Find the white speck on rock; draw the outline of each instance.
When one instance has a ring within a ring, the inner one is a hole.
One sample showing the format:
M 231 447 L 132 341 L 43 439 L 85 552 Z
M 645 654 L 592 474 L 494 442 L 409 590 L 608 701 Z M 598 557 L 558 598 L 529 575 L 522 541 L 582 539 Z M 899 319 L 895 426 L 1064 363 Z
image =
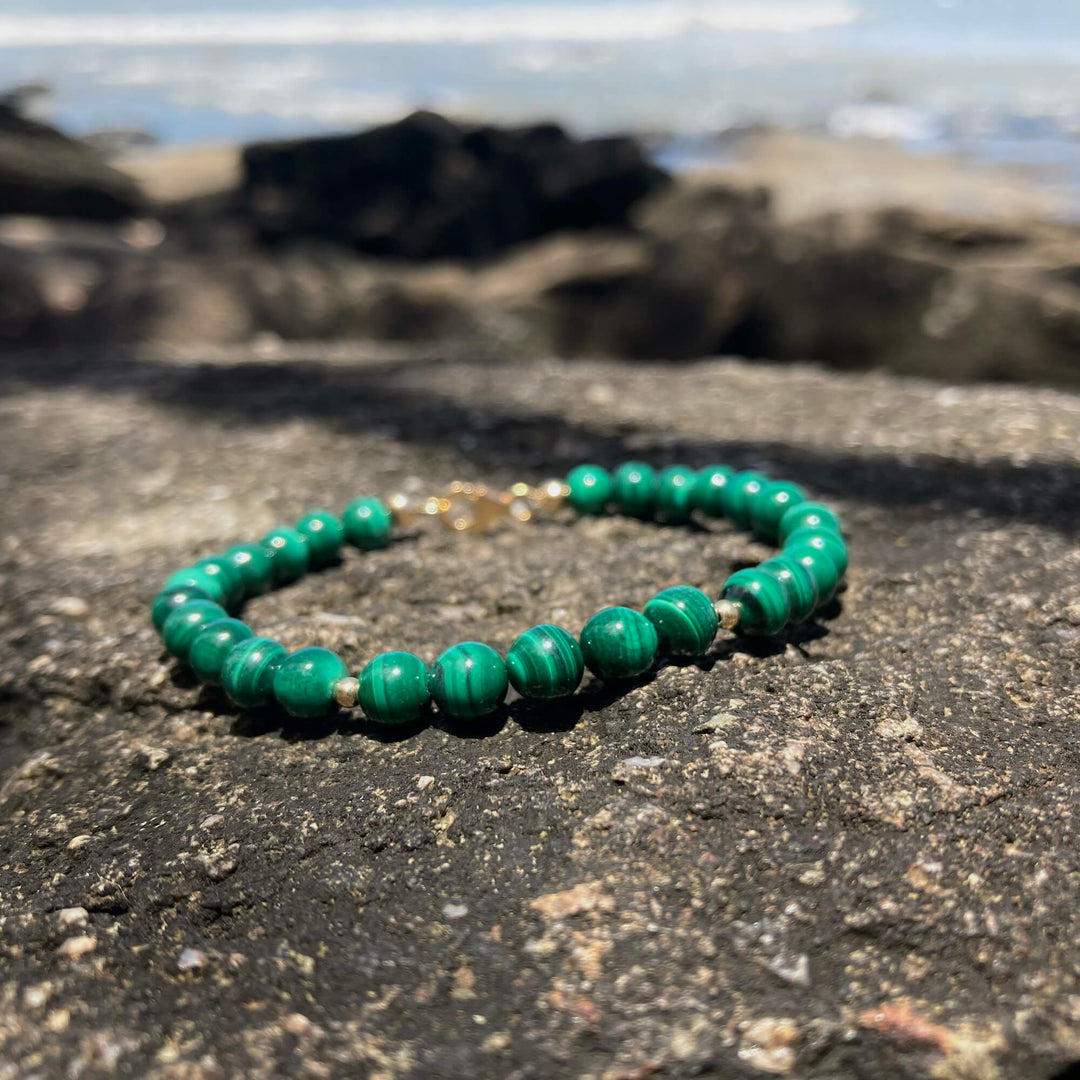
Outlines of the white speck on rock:
M 804 987 L 809 987 L 811 983 L 808 956 L 804 954 L 792 954 L 781 952 L 768 963 L 768 968 L 782 980 L 791 984 Z
M 423 775 L 418 778 L 417 786 L 419 790 L 423 791 L 432 786 L 435 782 L 435 777 L 428 775 Z
M 74 837 L 68 842 L 67 847 L 70 850 L 75 850 L 89 843 L 93 840 L 92 836 L 85 834 L 81 834 Z
M 53 613 L 70 618 L 83 618 L 89 613 L 89 604 L 83 599 L 76 596 L 67 596 L 56 599 L 51 607 Z
M 192 948 L 185 948 L 180 952 L 177 962 L 177 968 L 179 972 L 199 971 L 206 967 L 209 961 L 207 955 L 200 950 Z
M 78 930 L 85 929 L 88 924 L 89 915 L 87 909 L 81 906 L 64 908 L 58 912 L 58 920 L 61 930 Z
M 210 829 L 222 824 L 224 821 L 224 816 L 220 814 L 214 814 L 203 819 L 199 826 L 200 829 Z
M 462 903 L 449 902 L 443 905 L 442 912 L 446 918 L 455 920 L 463 918 L 469 913 L 469 909 L 467 905 Z
M 81 935 L 66 939 L 59 948 L 58 952 L 61 957 L 68 960 L 77 960 L 95 950 L 97 946 L 97 938 L 87 935 Z

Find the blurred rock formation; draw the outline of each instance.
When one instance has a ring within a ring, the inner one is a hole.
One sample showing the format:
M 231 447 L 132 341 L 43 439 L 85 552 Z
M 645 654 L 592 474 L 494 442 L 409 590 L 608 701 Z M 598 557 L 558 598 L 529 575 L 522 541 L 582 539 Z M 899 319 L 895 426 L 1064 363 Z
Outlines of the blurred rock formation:
M 0 217 L 0 341 L 25 345 L 117 341 L 241 343 L 256 337 L 459 342 L 482 351 L 679 359 L 726 353 L 771 360 L 813 360 L 844 368 L 880 367 L 932 377 L 1080 383 L 1080 245 L 1076 228 L 1031 217 L 966 217 L 920 206 L 858 205 L 791 215 L 782 204 L 784 179 L 727 176 L 666 182 L 629 139 L 573 141 L 554 126 L 508 130 L 460 127 L 426 113 L 361 135 L 250 147 L 234 185 L 151 205 L 155 218 L 108 226 Z M 111 204 L 129 214 L 139 207 L 138 194 Z M 82 217 L 105 217 L 98 194 Z M 19 138 L 68 141 L 61 137 L 26 132 Z

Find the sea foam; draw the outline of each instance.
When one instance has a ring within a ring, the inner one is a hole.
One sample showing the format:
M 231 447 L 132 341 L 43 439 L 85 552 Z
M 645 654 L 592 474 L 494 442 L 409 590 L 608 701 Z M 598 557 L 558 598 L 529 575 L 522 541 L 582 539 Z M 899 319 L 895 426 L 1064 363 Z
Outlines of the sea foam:
M 388 6 L 359 9 L 334 8 L 272 12 L 165 13 L 153 15 L 16 15 L 0 16 L 0 48 L 80 46 L 261 45 L 404 44 L 488 44 L 502 42 L 595 42 L 648 41 L 711 32 L 795 34 L 848 25 L 860 19 L 860 8 L 849 0 L 803 0 L 799 2 L 719 2 L 715 0 L 653 0 L 647 3 L 614 4 L 592 3 L 551 5 L 533 4 L 445 9 L 417 6 Z

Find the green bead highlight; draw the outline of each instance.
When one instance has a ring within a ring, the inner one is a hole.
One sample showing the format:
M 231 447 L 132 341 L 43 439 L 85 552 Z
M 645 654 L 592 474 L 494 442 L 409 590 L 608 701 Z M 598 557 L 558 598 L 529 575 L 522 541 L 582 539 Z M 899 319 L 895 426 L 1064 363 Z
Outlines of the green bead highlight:
M 505 663 L 499 655 L 487 645 L 475 642 L 466 642 L 452 646 L 437 659 L 428 676 L 428 690 L 442 712 L 459 719 L 475 719 L 493 712 L 504 700 L 508 687 L 508 675 Z
M 372 497 L 364 497 L 353 501 L 345 510 L 342 516 L 345 535 L 349 542 L 358 548 L 365 551 L 385 548 L 391 542 L 392 526 L 392 514 L 379 499 Z
M 760 564 L 758 568 L 771 574 L 779 581 L 784 590 L 791 611 L 790 622 L 797 625 L 806 621 L 815 611 L 819 603 L 819 595 L 817 582 L 807 567 L 785 555 L 779 555 Z
M 835 563 L 830 555 L 819 548 L 804 544 L 785 547 L 782 556 L 786 560 L 800 564 L 808 571 L 816 586 L 818 597 L 816 608 L 820 608 L 834 596 L 839 580 L 839 574 Z
M 581 648 L 575 638 L 563 628 L 549 624 L 542 624 L 531 628 L 518 637 L 509 651 L 506 660 L 510 683 L 522 696 L 540 700 L 550 700 L 568 696 L 576 690 L 584 674 L 584 660 Z
M 271 531 L 260 542 L 273 553 L 272 563 L 276 581 L 280 583 L 290 583 L 300 578 L 309 569 L 309 555 L 307 538 L 296 530 L 288 527 L 281 527 Z
M 568 500 L 571 506 L 581 514 L 599 514 L 603 512 L 607 503 L 612 498 L 613 486 L 612 479 L 606 470 L 597 465 L 581 465 L 572 470 L 566 478 L 566 483 L 570 490 Z
M 699 589 L 689 586 L 675 586 L 659 592 L 644 607 L 644 616 L 656 627 L 660 652 L 672 658 L 694 658 L 704 655 L 715 637 L 718 627 L 718 618 L 711 599 Z
M 168 616 L 163 624 L 162 635 L 166 649 L 180 660 L 186 662 L 192 644 L 203 627 L 210 623 L 227 617 L 226 611 L 216 602 L 209 600 L 193 600 L 174 609 Z
M 193 600 L 212 600 L 211 596 L 204 590 L 193 585 L 182 585 L 161 591 L 153 601 L 151 614 L 152 622 L 157 632 L 161 634 L 165 621 L 173 610 Z
M 226 551 L 224 557 L 238 572 L 242 578 L 245 596 L 253 596 L 261 594 L 271 589 L 275 576 L 272 553 L 261 544 L 252 543 L 233 546 Z
M 273 680 L 278 667 L 288 654 L 284 646 L 271 639 L 260 637 L 250 637 L 235 644 L 225 655 L 220 672 L 221 685 L 229 698 L 242 708 L 251 708 L 267 704 L 273 699 Z
M 693 506 L 693 493 L 696 476 L 695 471 L 684 465 L 674 465 L 664 470 L 658 478 L 656 493 L 656 511 L 660 519 L 670 524 L 679 524 L 689 520 Z
M 296 531 L 307 538 L 310 564 L 311 568 L 327 566 L 339 560 L 341 547 L 344 540 L 344 530 L 342 522 L 328 510 L 317 509 L 301 517 L 296 524 Z
M 602 679 L 630 678 L 643 674 L 652 666 L 659 644 L 656 628 L 643 614 L 625 607 L 610 607 L 595 614 L 586 624 L 581 633 L 580 638 L 584 661 L 589 670 Z
M 220 682 L 222 667 L 226 656 L 234 645 L 253 636 L 252 630 L 241 621 L 233 618 L 226 618 L 209 623 L 202 628 L 194 639 L 189 650 L 188 663 L 198 678 L 205 683 L 216 684 Z
M 778 538 L 781 543 L 785 543 L 790 534 L 801 528 L 828 529 L 842 537 L 843 533 L 842 526 L 838 516 L 830 508 L 819 502 L 807 501 L 789 508 L 781 518 L 778 529 Z
M 751 524 L 757 535 L 768 541 L 776 542 L 780 520 L 790 508 L 806 501 L 805 492 L 798 485 L 788 481 L 775 481 L 766 485 L 760 494 L 752 503 Z
M 646 517 L 651 515 L 655 507 L 657 478 L 655 472 L 649 465 L 637 462 L 627 462 L 618 468 L 613 477 L 613 495 L 620 512 L 629 516 Z
M 407 652 L 389 652 L 376 657 L 365 666 L 359 676 L 358 701 L 365 715 L 373 722 L 391 725 L 411 722 L 419 717 L 431 696 L 427 688 L 428 668 L 419 657 Z
M 839 535 L 828 529 L 814 529 L 805 527 L 791 532 L 785 542 L 785 548 L 807 544 L 826 552 L 835 563 L 839 577 L 842 579 L 848 567 L 848 555 L 846 545 Z
M 162 584 L 162 592 L 171 590 L 178 587 L 192 586 L 200 589 L 215 602 L 225 606 L 229 593 L 227 585 L 219 570 L 211 570 L 204 568 L 188 567 L 175 572 Z
M 335 684 L 349 673 L 344 661 L 336 654 L 324 648 L 308 647 L 286 656 L 277 668 L 273 677 L 273 693 L 278 702 L 293 716 L 305 719 L 319 718 L 328 714 L 334 707 Z
M 213 575 L 219 575 L 226 591 L 226 599 L 225 606 L 231 607 L 240 603 L 244 597 L 244 587 L 243 578 L 239 570 L 223 555 L 216 555 L 198 560 L 194 565 L 195 568 Z
M 726 516 L 735 523 L 744 528 L 749 528 L 752 520 L 751 516 L 753 504 L 769 480 L 764 474 L 752 470 L 735 473 L 726 489 L 723 498 Z
M 775 576 L 758 568 L 740 570 L 732 575 L 725 584 L 722 593 L 723 598 L 737 602 L 741 605 L 743 613 L 738 626 L 739 631 L 746 634 L 770 636 L 778 634 L 785 626 L 792 615 L 785 590 Z
M 724 493 L 735 472 L 730 467 L 723 465 L 712 465 L 700 470 L 695 477 L 691 499 L 693 506 L 700 510 L 709 517 L 722 517 L 726 513 L 724 505 Z

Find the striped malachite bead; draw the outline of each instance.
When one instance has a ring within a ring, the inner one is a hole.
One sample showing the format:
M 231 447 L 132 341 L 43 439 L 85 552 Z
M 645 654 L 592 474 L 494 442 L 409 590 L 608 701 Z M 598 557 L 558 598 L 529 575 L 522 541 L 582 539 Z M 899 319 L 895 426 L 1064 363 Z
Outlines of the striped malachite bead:
M 227 617 L 225 609 L 215 602 L 208 600 L 193 600 L 174 609 L 168 616 L 163 624 L 162 635 L 166 649 L 179 660 L 186 662 L 191 645 L 203 627 L 210 623 Z
M 600 611 L 587 622 L 580 635 L 580 642 L 585 663 L 589 670 L 602 679 L 632 678 L 649 670 L 656 656 L 659 642 L 656 629 L 644 615 L 627 607 L 610 607 Z
M 817 608 L 821 608 L 825 604 L 834 596 L 839 582 L 839 575 L 836 565 L 831 556 L 821 549 L 808 545 L 792 545 L 785 548 L 781 557 L 791 562 L 796 562 L 804 567 L 814 581 L 818 595 Z
M 245 596 L 255 596 L 268 591 L 273 585 L 275 574 L 273 563 L 273 552 L 261 544 L 251 543 L 238 545 L 228 549 L 224 556 L 238 571 L 243 581 Z
M 369 662 L 361 672 L 359 678 L 358 701 L 367 718 L 376 723 L 390 725 L 408 723 L 418 719 L 431 698 L 428 688 L 428 668 L 420 658 L 410 653 L 398 651 L 381 654 Z
M 779 555 L 760 564 L 758 568 L 773 575 L 780 583 L 784 590 L 791 611 L 790 622 L 797 625 L 804 622 L 812 616 L 819 603 L 818 586 L 809 569 L 801 563 L 784 555 Z
M 339 559 L 341 546 L 344 540 L 344 529 L 341 521 L 329 511 L 324 509 L 317 509 L 301 517 L 296 524 L 296 531 L 306 538 L 309 553 L 310 567 L 315 568 L 331 565 Z
M 225 655 L 220 674 L 220 679 L 223 690 L 232 701 L 243 708 L 252 708 L 268 704 L 273 699 L 273 680 L 278 667 L 288 654 L 286 648 L 278 642 L 264 637 L 250 637 L 233 645 Z
M 657 479 L 655 471 L 649 465 L 638 462 L 626 462 L 618 468 L 613 477 L 613 496 L 619 510 L 626 515 L 637 517 L 649 517 L 655 508 Z
M 506 664 L 511 685 L 525 697 L 541 700 L 550 700 L 571 695 L 578 686 L 584 673 L 584 661 L 581 648 L 576 639 L 565 630 L 555 625 L 545 624 L 533 627 L 518 637 L 508 652 Z
M 669 524 L 680 524 L 689 520 L 693 507 L 692 499 L 695 479 L 695 472 L 687 466 L 675 465 L 664 470 L 657 479 L 656 498 L 656 513 L 661 520 Z
M 225 607 L 231 607 L 240 603 L 244 597 L 244 584 L 242 574 L 224 555 L 216 555 L 198 560 L 193 566 L 197 569 L 215 575 L 219 575 L 225 589 L 226 596 Z
M 839 578 L 843 578 L 848 566 L 848 557 L 846 545 L 841 537 L 831 530 L 822 528 L 816 529 L 804 527 L 789 534 L 785 544 L 785 549 L 789 546 L 809 545 L 825 552 L 832 558 L 837 568 Z
M 783 629 L 792 615 L 785 590 L 775 576 L 759 568 L 739 570 L 730 577 L 723 587 L 722 595 L 724 599 L 734 601 L 740 605 L 742 612 L 738 626 L 740 632 L 750 635 L 776 635 Z
M 775 542 L 777 538 L 779 523 L 784 514 L 793 506 L 806 501 L 805 492 L 798 485 L 788 481 L 775 481 L 767 484 L 753 503 L 751 513 L 751 524 L 755 532 L 764 540 Z
M 273 552 L 273 566 L 276 580 L 280 583 L 289 583 L 299 579 L 308 571 L 310 558 L 307 538 L 296 530 L 288 527 L 278 527 L 263 537 L 261 543 Z
M 660 592 L 645 605 L 644 614 L 655 627 L 658 635 L 660 652 L 672 658 L 695 658 L 704 655 L 715 637 L 718 627 L 718 618 L 711 599 L 699 589 L 684 585 L 671 587 Z
M 252 630 L 242 621 L 232 618 L 226 618 L 209 623 L 203 627 L 192 642 L 188 655 L 188 663 L 197 677 L 202 681 L 209 684 L 219 684 L 223 664 L 227 654 L 234 645 L 253 636 Z
M 428 690 L 441 711 L 456 719 L 475 719 L 489 714 L 501 705 L 508 690 L 508 676 L 506 666 L 500 655 L 484 643 L 464 642 L 447 649 L 432 666 L 428 676 Z
M 180 587 L 194 587 L 200 589 L 213 601 L 224 606 L 228 603 L 229 588 L 219 569 L 210 570 L 206 568 L 188 567 L 173 573 L 162 585 L 162 593 Z
M 723 498 L 725 490 L 734 475 L 734 470 L 725 465 L 713 465 L 700 470 L 695 477 L 692 496 L 693 505 L 707 516 L 716 518 L 723 517 L 725 513 Z
M 338 655 L 324 648 L 308 647 L 286 656 L 277 668 L 273 677 L 273 690 L 275 698 L 292 716 L 305 719 L 315 719 L 327 715 L 335 705 L 335 687 L 337 682 L 348 675 L 347 666 Z
M 751 523 L 751 508 L 753 500 L 759 495 L 768 480 L 763 474 L 755 471 L 744 471 L 735 474 L 724 490 L 722 500 L 726 516 L 741 527 L 748 528 Z
M 390 544 L 392 532 L 392 514 L 379 498 L 365 497 L 355 500 L 346 507 L 342 517 L 345 536 L 349 543 L 363 551 L 382 549 Z
M 161 591 L 153 602 L 151 615 L 153 624 L 158 633 L 162 632 L 164 624 L 169 615 L 177 608 L 193 600 L 212 600 L 211 596 L 204 590 L 193 585 L 181 585 Z
M 819 502 L 805 501 L 789 507 L 780 520 L 778 528 L 778 538 L 781 543 L 785 543 L 789 535 L 798 529 L 806 527 L 813 529 L 830 529 L 838 535 L 843 536 L 843 531 L 839 517 L 830 508 Z
M 613 486 L 612 479 L 606 470 L 597 465 L 581 465 L 572 470 L 566 478 L 566 484 L 569 489 L 568 502 L 578 513 L 593 515 L 602 513 L 612 496 Z

